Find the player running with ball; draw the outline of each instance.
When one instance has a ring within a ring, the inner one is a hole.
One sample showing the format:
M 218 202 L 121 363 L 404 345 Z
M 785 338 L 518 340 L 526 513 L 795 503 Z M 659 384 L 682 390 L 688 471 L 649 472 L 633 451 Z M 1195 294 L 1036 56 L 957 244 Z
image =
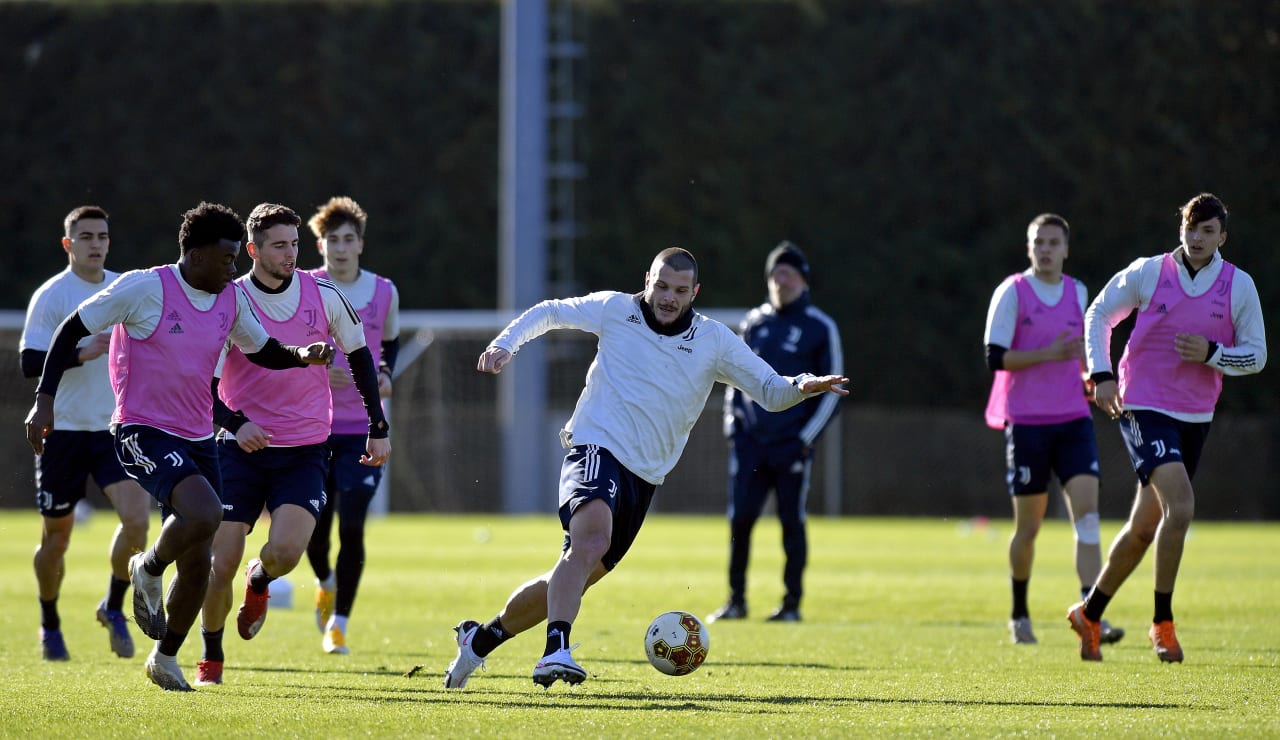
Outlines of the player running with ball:
M 670 248 L 658 253 L 648 270 L 643 293 L 599 292 L 576 298 L 543 301 L 524 312 L 499 334 L 478 359 L 478 371 L 498 374 L 522 345 L 553 329 L 574 328 L 598 335 L 598 351 L 573 414 L 560 435 L 567 450 L 560 478 L 559 515 L 566 534 L 560 558 L 552 569 L 516 588 L 499 614 L 485 625 L 468 619 L 456 626 L 458 654 L 445 671 L 445 687 L 461 688 L 489 654 L 502 643 L 547 619 L 547 647 L 532 672 L 533 681 L 546 689 L 559 679 L 575 685 L 586 679 L 588 673 L 571 657 L 570 632 L 585 591 L 616 566 L 636 538 L 656 489 L 674 467 L 716 381 L 742 389 L 770 411 L 779 411 L 825 391 L 847 396 L 843 375 L 783 377 L 753 353 L 730 328 L 691 310 L 699 287 L 696 260 L 684 249 Z

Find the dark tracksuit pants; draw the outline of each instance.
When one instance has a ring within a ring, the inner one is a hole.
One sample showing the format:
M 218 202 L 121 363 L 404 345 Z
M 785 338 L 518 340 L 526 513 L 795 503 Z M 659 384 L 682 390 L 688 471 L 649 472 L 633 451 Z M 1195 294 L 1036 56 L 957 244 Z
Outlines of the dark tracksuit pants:
M 802 577 L 807 560 L 807 538 L 805 526 L 805 508 L 810 480 L 811 452 L 797 440 L 779 444 L 763 445 L 747 435 L 739 434 L 733 437 L 730 451 L 731 469 L 731 499 L 729 513 L 731 532 L 731 548 L 729 574 L 731 597 L 736 600 L 744 600 L 752 531 L 771 490 L 776 494 L 776 508 L 781 525 L 785 564 L 783 578 L 786 591 L 784 607 L 798 607 L 803 593 Z

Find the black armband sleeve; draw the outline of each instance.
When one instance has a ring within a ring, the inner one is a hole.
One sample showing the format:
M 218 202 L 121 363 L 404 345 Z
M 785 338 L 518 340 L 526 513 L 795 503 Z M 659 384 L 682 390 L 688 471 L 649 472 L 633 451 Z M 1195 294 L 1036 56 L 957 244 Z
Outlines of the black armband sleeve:
M 366 346 L 347 354 L 347 358 L 355 385 L 361 397 L 369 419 L 369 437 L 377 439 L 389 437 L 389 427 L 382 410 L 378 386 L 377 371 L 374 366 L 371 350 Z
M 989 343 L 986 347 L 986 361 L 988 369 L 992 371 L 1003 370 L 1004 366 L 1003 357 L 1008 350 L 1004 347 Z
M 242 411 L 230 409 L 220 397 L 219 390 L 220 378 L 214 377 L 211 383 L 211 390 L 213 402 L 213 423 L 234 435 L 242 426 L 249 421 L 246 415 Z
M 270 337 L 264 346 L 258 352 L 245 354 L 246 358 L 255 364 L 268 369 L 279 370 L 306 367 L 307 363 L 300 360 L 298 348 L 290 345 L 284 345 L 274 337 Z
M 90 333 L 79 316 L 78 312 L 74 312 L 61 323 L 54 334 L 52 343 L 46 354 L 44 365 L 40 375 L 41 379 L 36 392 L 54 396 L 63 375 L 67 369 L 78 366 L 77 353 L 77 344 Z
M 28 348 L 21 351 L 20 356 L 20 364 L 23 377 L 28 378 L 39 378 L 43 372 L 43 368 L 47 352 Z
M 1109 381 L 1113 381 L 1116 379 L 1114 374 L 1111 372 L 1104 371 L 1091 374 L 1090 379 L 1096 384 Z
M 400 343 L 399 336 L 390 340 L 382 341 L 381 348 L 380 371 L 384 370 L 393 377 L 400 348 Z

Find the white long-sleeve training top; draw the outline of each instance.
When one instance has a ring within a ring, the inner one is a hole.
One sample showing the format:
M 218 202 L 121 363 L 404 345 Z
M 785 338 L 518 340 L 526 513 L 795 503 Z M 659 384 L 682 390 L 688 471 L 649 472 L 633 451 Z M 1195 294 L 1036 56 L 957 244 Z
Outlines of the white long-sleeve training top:
M 1112 328 L 1134 311 L 1146 311 L 1159 282 L 1164 254 L 1138 259 L 1112 277 L 1085 313 L 1086 360 L 1090 373 L 1115 372 L 1110 352 Z M 1258 373 L 1267 363 L 1267 349 L 1263 315 L 1255 282 L 1251 276 L 1237 266 L 1232 288 L 1231 317 L 1235 332 L 1234 346 L 1220 345 L 1206 363 L 1227 376 L 1242 376 Z M 1211 261 L 1192 277 L 1183 260 L 1183 246 L 1172 251 L 1181 288 L 1188 296 L 1198 297 L 1213 287 L 1223 267 L 1223 257 L 1216 252 Z M 1211 420 L 1212 414 L 1191 415 L 1155 409 L 1184 421 L 1201 422 Z
M 541 301 L 513 321 L 489 344 L 515 354 L 522 345 L 553 329 L 579 329 L 599 336 L 597 354 L 587 372 L 585 385 L 565 429 L 569 445 L 594 444 L 607 448 L 628 470 L 657 486 L 675 466 L 716 382 L 726 383 L 744 391 L 769 411 L 783 410 L 807 398 L 797 386 L 812 375 L 781 376 L 751 351 L 734 330 L 695 311 L 690 328 L 682 334 L 667 337 L 652 331 L 644 320 L 638 295 L 608 291 L 575 298 Z

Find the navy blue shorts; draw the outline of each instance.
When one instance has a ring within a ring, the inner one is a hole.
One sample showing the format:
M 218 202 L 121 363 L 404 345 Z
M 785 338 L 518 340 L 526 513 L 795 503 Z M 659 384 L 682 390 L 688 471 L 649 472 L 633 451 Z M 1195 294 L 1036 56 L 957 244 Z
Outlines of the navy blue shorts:
M 567 551 L 572 543 L 568 534 L 570 519 L 581 506 L 598 498 L 608 504 L 613 514 L 611 545 L 602 558 L 602 563 L 611 571 L 631 547 L 642 525 L 657 487 L 640 478 L 620 464 L 608 450 L 596 445 L 579 445 L 570 449 L 563 460 L 559 492 L 559 515 L 565 534 L 563 550 Z
M 1063 484 L 1078 475 L 1085 474 L 1099 477 L 1098 453 L 1093 423 L 1090 416 L 1073 421 L 1046 425 L 1008 424 L 1005 429 L 1006 445 L 1006 480 L 1010 495 L 1040 494 L 1048 491 L 1049 477 L 1052 472 Z
M 1167 463 L 1182 462 L 1190 479 L 1194 476 L 1211 426 L 1211 422 L 1184 422 L 1159 412 L 1150 410 L 1124 411 L 1119 420 L 1120 430 L 1133 466 L 1143 487 L 1149 484 L 1150 476 L 1156 467 Z
M 251 530 L 265 509 L 270 512 L 284 504 L 298 505 L 317 517 L 325 506 L 324 477 L 327 465 L 327 448 L 322 444 L 282 447 L 269 447 L 249 453 L 241 449 L 233 437 L 223 435 L 218 443 L 222 483 L 223 520 L 248 524 Z
M 85 496 L 87 479 L 92 476 L 96 484 L 103 489 L 129 477 L 116 455 L 112 435 L 107 431 L 79 431 L 54 429 L 44 440 L 44 454 L 35 456 L 36 506 L 44 517 L 59 518 L 72 513 L 77 502 Z
M 214 491 L 221 496 L 221 480 L 219 472 L 217 445 L 212 437 L 197 441 L 188 440 L 149 426 L 135 424 L 117 428 L 114 435 L 116 454 L 126 473 L 138 481 L 162 507 L 162 515 L 167 517 L 170 510 L 170 501 L 173 489 L 181 481 L 192 475 L 201 475 L 207 480 Z
M 367 454 L 367 435 L 357 434 L 332 434 L 328 439 L 329 460 L 326 490 L 341 492 L 367 493 L 369 499 L 375 493 L 384 472 L 384 466 L 369 466 L 360 463 L 361 457 Z

